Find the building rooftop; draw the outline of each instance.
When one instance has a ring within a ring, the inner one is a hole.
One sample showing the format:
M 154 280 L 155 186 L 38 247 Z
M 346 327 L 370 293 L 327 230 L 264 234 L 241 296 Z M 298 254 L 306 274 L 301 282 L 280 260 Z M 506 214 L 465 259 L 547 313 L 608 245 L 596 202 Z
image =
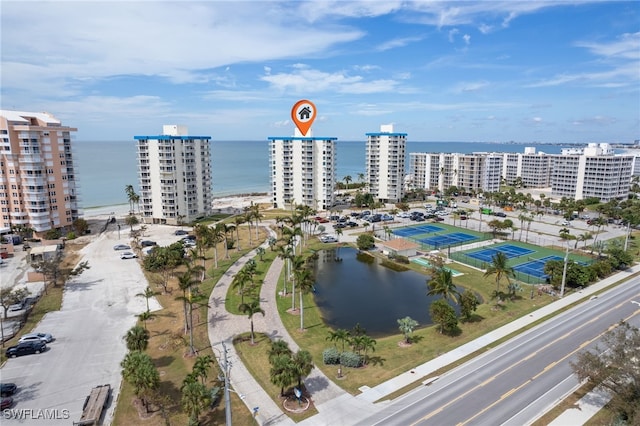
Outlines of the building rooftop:
M 59 125 L 60 121 L 55 118 L 50 114 L 46 112 L 32 112 L 20 111 L 4 110 L 0 110 L 0 116 L 5 117 L 8 121 L 15 122 L 22 122 L 25 124 L 30 124 L 30 120 L 24 117 L 35 118 L 43 121 L 48 124 L 55 124 Z

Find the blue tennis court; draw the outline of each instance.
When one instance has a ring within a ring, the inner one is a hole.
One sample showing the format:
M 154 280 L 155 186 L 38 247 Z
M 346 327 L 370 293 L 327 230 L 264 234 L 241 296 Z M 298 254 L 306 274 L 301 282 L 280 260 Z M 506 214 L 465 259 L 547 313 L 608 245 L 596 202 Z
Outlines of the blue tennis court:
M 393 233 L 402 237 L 405 237 L 434 232 L 442 231 L 444 229 L 438 226 L 430 225 L 420 225 L 418 226 L 406 227 L 393 230 Z
M 513 245 L 508 244 L 495 248 L 487 248 L 471 253 L 466 253 L 467 256 L 486 262 L 492 262 L 493 256 L 499 252 L 503 253 L 508 259 L 514 258 L 532 253 L 535 251 L 529 249 Z
M 532 260 L 522 264 L 513 267 L 513 269 L 519 272 L 538 278 L 546 279 L 548 276 L 544 272 L 544 268 L 545 264 L 549 261 L 563 261 L 563 258 L 558 256 L 548 256 L 543 258 L 539 259 Z
M 444 247 L 448 245 L 454 245 L 478 239 L 478 237 L 469 234 L 463 233 L 454 233 L 423 238 L 418 241 L 432 246 L 436 248 Z

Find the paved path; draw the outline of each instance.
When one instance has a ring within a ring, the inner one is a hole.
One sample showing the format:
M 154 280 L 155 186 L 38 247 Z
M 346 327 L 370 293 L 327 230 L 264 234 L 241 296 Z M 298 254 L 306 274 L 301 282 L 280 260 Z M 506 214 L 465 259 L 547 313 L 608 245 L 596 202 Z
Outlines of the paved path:
M 385 404 L 374 402 L 417 380 L 430 374 L 552 313 L 563 309 L 581 299 L 606 288 L 618 281 L 640 271 L 640 266 L 635 266 L 626 271 L 618 273 L 593 285 L 582 291 L 571 294 L 466 344 L 372 388 L 362 387 L 360 395 L 354 396 L 344 391 L 332 382 L 317 368 L 303 381 L 310 392 L 319 414 L 300 422 L 301 426 L 350 425 L 371 414 L 384 408 Z M 259 424 L 293 425 L 294 423 L 259 385 L 240 360 L 232 344 L 234 336 L 248 331 L 250 327 L 248 319 L 244 316 L 233 315 L 227 312 L 224 303 L 227 291 L 234 276 L 248 260 L 256 256 L 255 250 L 244 256 L 231 266 L 214 288 L 210 297 L 209 324 L 209 336 L 213 346 L 221 351 L 215 351 L 218 358 L 222 352 L 221 342 L 225 341 L 232 366 L 230 377 L 233 388 L 241 397 L 250 410 L 259 407 L 256 418 Z M 276 299 L 276 287 L 283 265 L 282 259 L 278 258 L 272 263 L 265 277 L 260 296 L 261 306 L 267 315 L 254 317 L 255 332 L 262 332 L 274 339 L 280 338 L 288 342 L 292 350 L 297 351 L 298 347 L 286 330 L 277 312 Z M 594 413 L 594 407 L 587 410 L 566 410 L 563 419 L 574 425 L 584 424 Z M 603 400 L 593 397 L 584 400 L 592 405 Z M 355 236 L 345 233 L 341 241 L 355 240 Z M 266 241 L 261 247 L 268 249 Z
M 238 393 L 250 410 L 259 407 L 256 418 L 259 424 L 274 424 L 291 425 L 295 424 L 260 386 L 241 361 L 233 345 L 233 338 L 237 335 L 248 332 L 250 328 L 250 322 L 246 316 L 230 314 L 224 304 L 227 292 L 235 275 L 248 261 L 256 256 L 257 252 L 253 250 L 245 255 L 232 265 L 214 287 L 209 300 L 209 336 L 211 343 L 220 351 L 214 351 L 219 362 L 222 349 L 221 342 L 225 342 L 231 366 L 230 381 L 234 391 Z M 254 314 L 254 330 L 268 335 L 272 340 L 281 339 L 287 341 L 292 351 L 297 351 L 299 347 L 288 333 L 278 314 L 276 288 L 283 266 L 283 260 L 276 257 L 265 276 L 260 295 L 261 308 L 267 313 L 263 316 Z M 304 381 L 305 387 L 311 393 L 315 406 L 348 394 L 323 375 L 321 369 L 315 368 Z M 270 250 L 266 241 L 262 246 L 266 250 Z M 270 229 L 272 236 L 277 236 Z

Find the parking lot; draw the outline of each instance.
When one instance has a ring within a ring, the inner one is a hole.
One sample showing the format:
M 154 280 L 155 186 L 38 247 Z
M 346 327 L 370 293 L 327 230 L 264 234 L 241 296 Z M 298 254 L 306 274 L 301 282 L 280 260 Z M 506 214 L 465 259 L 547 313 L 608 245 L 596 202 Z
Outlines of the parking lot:
M 42 410 L 46 409 L 58 414 L 60 418 L 46 420 L 38 419 L 20 420 L 4 416 L 2 425 L 58 425 L 67 425 L 80 418 L 85 398 L 93 387 L 102 384 L 110 384 L 113 390 L 112 399 L 117 399 L 121 382 L 120 363 L 127 351 L 123 337 L 128 329 L 136 324 L 136 316 L 146 310 L 145 299 L 135 295 L 144 291 L 148 284 L 136 259 L 122 260 L 119 252 L 112 248 L 117 244 L 129 244 L 128 232 L 121 232 L 120 239 L 116 229 L 99 235 L 81 251 L 84 260 L 88 260 L 90 268 L 66 286 L 61 311 L 48 313 L 34 331 L 51 333 L 56 340 L 48 344 L 47 352 L 10 359 L 1 367 L 2 382 L 16 382 L 19 391 L 13 396 L 15 402 L 12 409 Z M 169 244 L 181 238 L 174 235 L 175 227 L 149 225 L 144 239 L 151 239 L 162 245 Z M 106 416 L 107 420 L 111 418 L 116 403 L 110 402 Z M 151 300 L 151 310 L 158 309 L 157 301 Z

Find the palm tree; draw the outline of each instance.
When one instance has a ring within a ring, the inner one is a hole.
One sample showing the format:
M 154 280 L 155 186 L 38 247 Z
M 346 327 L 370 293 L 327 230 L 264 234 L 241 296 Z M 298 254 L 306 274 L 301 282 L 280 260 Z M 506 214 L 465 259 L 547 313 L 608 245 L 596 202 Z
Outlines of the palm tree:
M 250 325 L 251 329 L 250 331 L 251 341 L 251 345 L 255 345 L 254 338 L 254 328 L 253 315 L 259 313 L 265 316 L 265 311 L 261 308 L 258 300 L 254 300 L 249 303 L 244 303 L 240 305 L 239 310 L 247 315 L 250 321 Z
M 191 291 L 197 286 L 199 282 L 196 278 L 203 268 L 199 265 L 193 266 L 187 264 L 185 271 L 178 276 L 178 281 L 179 289 L 183 292 L 181 297 L 177 297 L 176 300 L 181 300 L 183 303 L 184 325 L 184 332 L 185 334 L 190 330 L 191 326 L 188 320 L 189 314 L 188 305 L 192 298 Z
M 256 249 L 256 253 L 259 257 L 260 261 L 263 261 L 263 257 L 266 252 L 266 251 L 263 247 L 259 247 Z
M 345 349 L 345 345 L 350 339 L 351 335 L 349 331 L 345 329 L 338 329 L 334 331 L 329 331 L 329 336 L 325 339 L 334 342 L 342 342 L 342 353 Z
M 291 275 L 290 268 L 290 261 L 293 257 L 293 253 L 291 247 L 284 245 L 279 245 L 277 251 L 278 249 L 278 257 L 284 260 L 285 266 L 285 271 L 283 283 L 283 288 L 282 295 L 285 296 L 287 295 L 287 289 L 286 285 L 289 277 Z
M 345 189 L 348 190 L 349 188 L 349 184 L 352 180 L 352 178 L 349 174 L 342 179 L 345 181 Z
M 298 384 L 298 388 L 300 388 L 302 384 L 302 378 L 310 374 L 314 367 L 312 360 L 312 356 L 309 351 L 303 350 L 298 350 L 291 359 L 292 361 L 293 372 L 297 379 Z
M 241 249 L 240 246 L 239 230 L 241 225 L 246 222 L 246 217 L 242 215 L 238 215 L 234 217 L 234 222 L 236 233 L 236 248 L 238 252 Z
M 428 283 L 429 291 L 428 289 L 428 296 L 437 295 L 441 296 L 445 299 L 453 301 L 454 303 L 458 303 L 460 294 L 456 286 L 453 282 L 452 274 L 450 270 L 444 268 L 440 268 Z
M 143 322 L 143 324 L 145 329 L 147 328 L 146 326 L 146 322 L 154 316 L 153 314 L 148 311 L 146 311 L 136 316 Z
M 289 355 L 279 355 L 270 360 L 271 367 L 270 372 L 270 379 L 273 384 L 281 387 L 280 396 L 284 396 L 284 389 L 292 384 L 296 379 L 291 356 Z
M 137 325 L 128 330 L 125 338 L 127 349 L 130 351 L 144 351 L 148 346 L 150 335 L 149 331 L 142 327 Z
M 300 255 L 296 255 L 291 258 L 291 271 L 293 271 L 292 292 L 292 305 L 291 310 L 295 312 L 295 306 L 296 284 L 297 284 L 296 279 L 296 272 L 302 269 L 305 263 L 304 257 Z
M 271 342 L 271 347 L 268 352 L 268 358 L 270 363 L 273 363 L 276 357 L 283 355 L 287 356 L 291 356 L 292 352 L 287 342 L 283 340 L 279 339 Z
M 147 392 L 157 389 L 160 383 L 159 374 L 150 356 L 144 352 L 136 351 L 132 351 L 127 354 L 121 363 L 122 371 L 122 375 L 125 380 L 134 387 L 134 393 L 142 402 L 143 406 L 147 409 L 147 403 L 144 396 Z
M 298 288 L 299 295 L 300 317 L 300 330 L 304 330 L 304 309 L 303 296 L 311 291 L 314 287 L 314 282 L 313 278 L 312 273 L 309 269 L 305 268 L 298 270 L 294 273 L 296 277 L 296 281 Z
M 495 274 L 496 286 L 496 294 L 498 294 L 500 290 L 500 282 L 503 277 L 507 278 L 507 283 L 510 284 L 510 277 L 515 277 L 515 273 L 513 268 L 508 265 L 508 260 L 505 254 L 501 252 L 497 252 L 496 254 L 492 256 L 492 260 L 490 264 L 484 274 L 484 278 Z
M 370 349 L 371 352 L 375 352 L 375 346 L 378 342 L 376 340 L 366 335 L 364 335 L 360 342 L 361 348 L 363 351 L 364 360 L 364 364 L 367 364 L 368 360 L 367 359 L 367 353 Z
M 144 297 L 146 300 L 146 311 L 149 312 L 150 310 L 149 303 L 149 299 L 154 297 L 154 296 L 159 294 L 151 289 L 150 287 L 146 287 L 145 291 L 141 293 L 136 294 L 137 297 Z
M 414 329 L 418 326 L 418 322 L 412 319 L 412 318 L 408 316 L 397 320 L 399 326 L 399 330 L 403 333 L 405 343 L 408 344 L 410 343 L 410 336 Z
M 238 293 L 241 297 L 241 301 L 240 305 L 244 305 L 244 296 L 246 293 L 246 289 L 247 285 L 251 286 L 253 283 L 253 275 L 250 270 L 246 265 L 241 270 L 237 272 L 232 281 L 231 287 L 235 289 L 236 288 L 238 289 Z
M 204 384 L 198 382 L 196 378 L 189 374 L 185 379 L 181 387 L 181 403 L 182 407 L 189 415 L 189 425 L 195 425 L 199 424 L 198 419 L 201 412 L 203 410 L 211 404 L 211 393 Z
M 127 195 L 128 201 L 130 205 L 130 213 L 133 213 L 134 209 L 133 210 L 134 196 L 136 195 L 133 187 L 134 186 L 129 184 L 125 186 L 125 194 Z
M 201 356 L 198 356 L 193 366 L 192 372 L 196 377 L 200 377 L 203 385 L 204 385 L 206 380 L 208 376 L 209 370 L 214 361 L 213 357 L 210 355 L 205 355 Z

